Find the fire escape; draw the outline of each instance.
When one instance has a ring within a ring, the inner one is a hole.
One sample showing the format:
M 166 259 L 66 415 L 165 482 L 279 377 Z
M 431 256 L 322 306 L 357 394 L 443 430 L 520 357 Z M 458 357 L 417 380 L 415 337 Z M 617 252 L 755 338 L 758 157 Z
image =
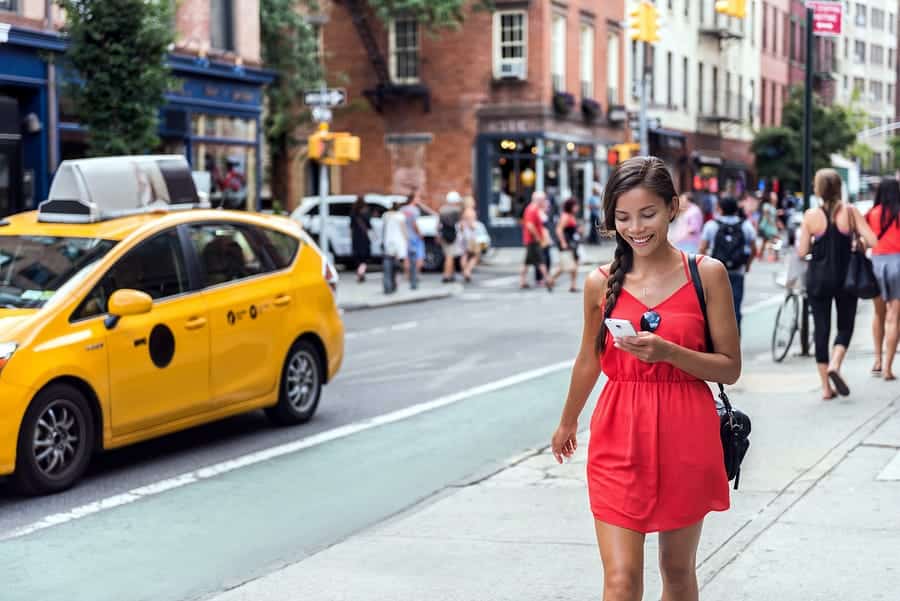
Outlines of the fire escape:
M 425 112 L 430 112 L 431 95 L 428 86 L 420 83 L 409 84 L 401 83 L 396 83 L 392 80 L 388 64 L 378 44 L 372 28 L 370 9 L 366 0 L 341 0 L 351 15 L 353 24 L 362 43 L 376 76 L 377 83 L 374 88 L 366 89 L 363 93 L 377 112 L 381 113 L 386 105 L 395 99 L 411 99 L 422 98 Z

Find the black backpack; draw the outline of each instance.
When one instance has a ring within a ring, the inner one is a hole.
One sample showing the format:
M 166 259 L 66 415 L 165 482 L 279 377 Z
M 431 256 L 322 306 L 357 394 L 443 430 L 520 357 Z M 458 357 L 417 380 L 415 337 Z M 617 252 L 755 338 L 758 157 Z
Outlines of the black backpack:
M 732 224 L 727 223 L 717 220 L 718 229 L 715 235 L 712 256 L 723 263 L 728 271 L 734 271 L 746 265 L 749 258 L 746 251 L 747 242 L 744 234 L 742 221 Z
M 442 240 L 449 244 L 455 242 L 457 235 L 456 225 L 448 219 L 441 219 L 440 224 L 441 228 L 440 233 Z

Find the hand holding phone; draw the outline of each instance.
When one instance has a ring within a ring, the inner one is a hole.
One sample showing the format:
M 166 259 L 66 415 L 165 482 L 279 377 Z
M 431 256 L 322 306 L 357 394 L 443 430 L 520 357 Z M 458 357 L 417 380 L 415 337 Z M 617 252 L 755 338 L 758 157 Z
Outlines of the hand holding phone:
M 612 335 L 614 339 L 618 340 L 623 337 L 629 336 L 633 337 L 638 335 L 630 321 L 624 319 L 608 318 L 604 320 L 607 328 Z

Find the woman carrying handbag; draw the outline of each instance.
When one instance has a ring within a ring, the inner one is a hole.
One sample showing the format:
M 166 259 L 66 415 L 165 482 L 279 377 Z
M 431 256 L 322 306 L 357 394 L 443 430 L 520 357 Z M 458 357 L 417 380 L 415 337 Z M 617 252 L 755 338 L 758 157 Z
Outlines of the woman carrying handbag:
M 822 388 L 822 400 L 832 400 L 837 394 L 849 396 L 850 390 L 840 372 L 854 329 L 858 297 L 845 289 L 853 251 L 853 239 L 859 234 L 872 247 L 878 240 L 856 208 L 842 201 L 842 181 L 835 169 L 820 169 L 815 175 L 814 186 L 815 194 L 822 199 L 822 207 L 807 210 L 803 218 L 797 252 L 801 257 L 812 253 L 806 276 L 807 295 L 813 313 L 816 362 Z M 829 357 L 832 304 L 837 307 L 837 334 Z

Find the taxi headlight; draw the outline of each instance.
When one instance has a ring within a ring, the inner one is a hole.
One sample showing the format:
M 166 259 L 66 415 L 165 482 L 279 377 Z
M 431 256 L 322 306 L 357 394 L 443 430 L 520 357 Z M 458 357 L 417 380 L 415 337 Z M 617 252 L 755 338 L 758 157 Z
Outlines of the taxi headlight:
M 2 371 L 13 355 L 18 345 L 12 342 L 8 342 L 4 343 L 0 343 L 0 374 Z

